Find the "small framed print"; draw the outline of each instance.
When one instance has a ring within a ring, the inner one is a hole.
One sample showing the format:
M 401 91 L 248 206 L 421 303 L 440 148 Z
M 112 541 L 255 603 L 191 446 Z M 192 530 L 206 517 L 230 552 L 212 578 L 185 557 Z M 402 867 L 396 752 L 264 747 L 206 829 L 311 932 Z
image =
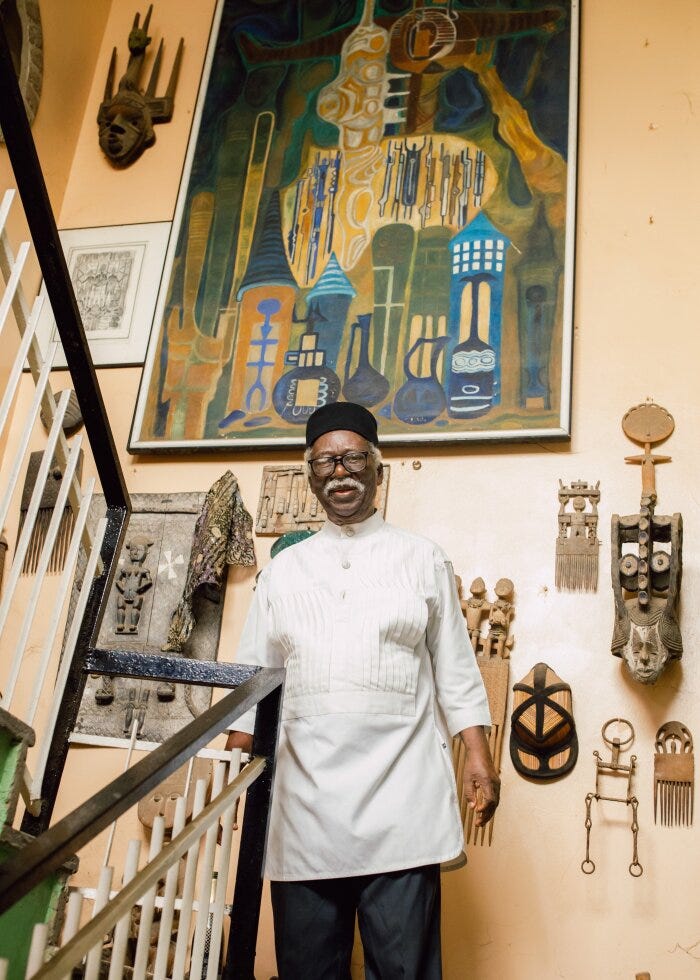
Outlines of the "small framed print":
M 171 222 L 139 224 L 64 230 L 59 232 L 94 365 L 104 367 L 112 367 L 143 364 L 162 276 Z M 54 363 L 54 368 L 66 368 L 66 361 L 49 301 L 46 296 L 37 332 L 43 352 L 52 341 L 59 341 L 59 346 Z

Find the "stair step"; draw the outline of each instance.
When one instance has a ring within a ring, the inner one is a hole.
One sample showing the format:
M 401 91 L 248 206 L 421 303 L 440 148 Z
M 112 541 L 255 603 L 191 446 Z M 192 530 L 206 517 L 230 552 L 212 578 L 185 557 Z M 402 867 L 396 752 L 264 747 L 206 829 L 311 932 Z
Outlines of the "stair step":
M 9 825 L 13 822 L 20 793 L 28 748 L 35 743 L 35 734 L 32 728 L 5 710 L 0 707 L 0 826 Z
M 68 891 L 67 883 L 70 876 L 78 869 L 78 857 L 70 857 L 55 871 L 39 883 L 22 899 L 0 916 L 0 957 L 9 961 L 7 980 L 24 980 L 34 924 L 46 922 L 49 926 L 48 945 L 56 945 L 61 930 Z M 36 839 L 10 827 L 5 827 L 0 833 L 0 865 Z

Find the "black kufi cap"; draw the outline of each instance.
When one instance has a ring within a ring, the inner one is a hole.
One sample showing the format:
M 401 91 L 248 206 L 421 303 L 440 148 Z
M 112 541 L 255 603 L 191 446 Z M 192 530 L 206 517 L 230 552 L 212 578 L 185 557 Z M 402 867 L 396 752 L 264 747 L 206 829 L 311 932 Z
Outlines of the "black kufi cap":
M 338 430 L 346 430 L 358 433 L 369 442 L 378 445 L 377 421 L 371 412 L 361 405 L 350 402 L 334 402 L 322 406 L 314 411 L 308 419 L 306 429 L 306 446 L 310 446 L 322 435 L 328 432 Z

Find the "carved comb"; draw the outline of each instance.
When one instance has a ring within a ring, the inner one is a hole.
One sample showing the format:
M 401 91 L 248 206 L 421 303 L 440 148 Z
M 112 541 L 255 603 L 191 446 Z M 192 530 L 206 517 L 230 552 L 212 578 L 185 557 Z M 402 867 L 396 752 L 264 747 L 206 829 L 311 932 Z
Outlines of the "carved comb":
M 654 765 L 654 818 L 656 823 L 658 809 L 661 825 L 691 825 L 693 817 L 694 779 L 694 759 L 692 735 L 686 726 L 676 721 L 670 721 L 661 726 L 656 734 Z

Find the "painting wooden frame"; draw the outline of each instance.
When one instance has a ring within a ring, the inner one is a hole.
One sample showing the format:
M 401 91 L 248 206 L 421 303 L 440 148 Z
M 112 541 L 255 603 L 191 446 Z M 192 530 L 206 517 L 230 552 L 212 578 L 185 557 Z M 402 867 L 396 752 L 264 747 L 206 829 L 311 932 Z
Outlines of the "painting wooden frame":
M 60 230 L 59 232 L 94 365 L 102 367 L 117 367 L 143 364 L 163 273 L 171 222 L 151 222 L 126 225 Z M 57 340 L 59 344 L 53 368 L 65 368 L 67 364 L 46 292 L 42 285 L 44 301 L 36 335 L 45 354 L 51 341 Z
M 579 0 L 519 2 L 510 9 L 486 9 L 464 0 L 423 6 L 404 0 L 367 0 L 319 5 L 279 0 L 220 0 L 216 10 L 163 279 L 129 440 L 132 453 L 303 446 L 305 420 L 318 405 L 335 400 L 359 401 L 377 414 L 382 445 L 568 438 L 570 431 L 577 113 Z

